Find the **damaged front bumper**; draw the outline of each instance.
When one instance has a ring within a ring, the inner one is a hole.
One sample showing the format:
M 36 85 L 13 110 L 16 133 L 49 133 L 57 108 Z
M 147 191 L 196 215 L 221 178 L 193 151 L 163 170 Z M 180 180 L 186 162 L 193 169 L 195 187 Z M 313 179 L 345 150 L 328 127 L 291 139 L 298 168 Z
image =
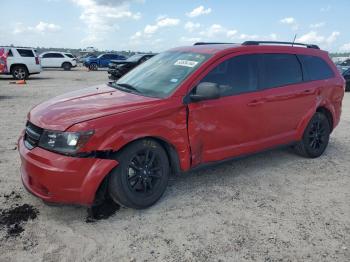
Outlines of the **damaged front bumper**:
M 27 149 L 24 144 L 23 137 L 18 140 L 18 148 L 21 159 L 21 175 L 23 184 L 28 191 L 46 202 L 69 204 L 75 204 L 89 206 L 93 204 L 96 192 L 103 179 L 108 175 L 111 170 L 119 164 L 116 160 L 95 158 L 83 158 L 66 156 L 58 154 L 36 147 L 31 150 Z

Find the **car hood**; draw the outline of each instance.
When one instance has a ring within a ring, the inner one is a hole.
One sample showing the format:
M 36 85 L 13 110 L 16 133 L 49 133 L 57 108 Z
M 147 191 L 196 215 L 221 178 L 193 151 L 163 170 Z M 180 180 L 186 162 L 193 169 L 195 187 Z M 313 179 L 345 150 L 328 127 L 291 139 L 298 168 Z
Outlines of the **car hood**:
M 28 120 L 34 124 L 45 129 L 63 131 L 75 124 L 81 122 L 109 115 L 116 114 L 145 107 L 152 106 L 155 101 L 160 100 L 157 98 L 152 98 L 125 92 L 112 88 L 105 84 L 99 86 L 87 88 L 62 95 L 49 100 L 34 107 L 28 114 Z

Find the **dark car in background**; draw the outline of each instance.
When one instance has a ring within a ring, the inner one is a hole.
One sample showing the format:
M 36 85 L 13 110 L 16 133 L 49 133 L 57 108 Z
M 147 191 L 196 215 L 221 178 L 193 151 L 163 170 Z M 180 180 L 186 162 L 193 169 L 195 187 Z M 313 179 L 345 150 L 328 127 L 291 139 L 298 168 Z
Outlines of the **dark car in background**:
M 141 64 L 149 59 L 155 55 L 156 54 L 136 54 L 132 56 L 125 60 L 112 60 L 109 65 L 108 73 L 109 75 L 109 79 L 114 80 L 116 80 L 137 66 Z
M 96 70 L 99 68 L 104 68 L 108 67 L 110 62 L 113 60 L 124 60 L 126 59 L 124 56 L 116 54 L 110 53 L 106 53 L 108 54 L 102 54 L 96 57 L 89 57 L 85 59 L 84 63 L 83 63 L 85 67 L 87 67 L 91 70 Z
M 343 76 L 346 82 L 346 91 L 350 91 L 350 68 L 348 69 L 342 73 Z
M 341 70 L 342 74 L 343 73 L 349 69 L 350 69 L 350 59 L 346 59 L 346 60 L 342 62 L 337 64 L 337 68 Z

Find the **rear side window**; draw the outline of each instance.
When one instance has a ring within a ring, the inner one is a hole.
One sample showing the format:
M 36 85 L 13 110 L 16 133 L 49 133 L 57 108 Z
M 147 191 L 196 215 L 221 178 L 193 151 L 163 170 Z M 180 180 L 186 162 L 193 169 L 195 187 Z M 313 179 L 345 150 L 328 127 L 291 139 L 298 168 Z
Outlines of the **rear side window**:
M 202 79 L 201 82 L 209 82 L 216 83 L 219 85 L 221 96 L 226 96 L 238 94 L 247 92 L 256 91 L 258 87 L 258 55 L 241 55 L 229 59 L 223 62 L 217 66 Z
M 261 79 L 261 88 L 264 89 L 282 86 L 299 83 L 303 81 L 302 71 L 300 63 L 295 55 L 291 54 L 264 54 L 262 56 Z
M 8 53 L 8 57 L 13 57 L 13 54 L 11 48 Z
M 63 58 L 64 56 L 62 54 L 58 53 L 52 53 L 52 57 L 55 58 Z
M 322 58 L 314 56 L 302 55 L 298 55 L 299 58 L 303 65 L 304 75 L 304 80 L 307 81 L 311 81 L 328 79 L 334 77 L 334 73 L 330 67 Z
M 44 54 L 43 57 L 44 58 L 51 58 L 52 56 L 52 54 L 50 53 L 46 53 L 48 54 Z
M 25 57 L 34 57 L 34 54 L 32 50 L 28 49 L 17 49 L 17 50 L 20 55 L 20 56 Z

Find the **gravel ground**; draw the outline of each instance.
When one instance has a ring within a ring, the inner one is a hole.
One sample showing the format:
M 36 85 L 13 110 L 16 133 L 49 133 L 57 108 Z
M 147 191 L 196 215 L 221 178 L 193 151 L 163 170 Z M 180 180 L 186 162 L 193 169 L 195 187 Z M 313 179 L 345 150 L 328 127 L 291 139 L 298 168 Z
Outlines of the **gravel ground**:
M 20 163 L 16 145 L 16 141 L 25 123 L 26 114 L 32 106 L 51 97 L 73 90 L 105 82 L 107 78 L 106 72 L 91 72 L 75 69 L 70 72 L 58 71 L 46 71 L 29 79 L 26 85 L 9 85 L 10 78 L 0 77 L 0 204 L 0 261 L 350 261 L 350 137 L 350 93 L 346 94 L 343 105 L 342 121 L 332 135 L 328 149 L 323 156 L 317 159 L 307 159 L 297 156 L 289 149 L 270 151 L 203 170 L 172 178 L 169 187 L 164 196 L 157 204 L 146 210 L 121 209 L 108 219 L 86 224 L 87 210 L 81 207 L 50 207 L 26 192 L 21 184 L 19 169 Z M 7 222 L 10 215 L 19 211 L 18 207 L 24 207 L 33 213 L 14 217 L 23 219 L 10 226 Z

